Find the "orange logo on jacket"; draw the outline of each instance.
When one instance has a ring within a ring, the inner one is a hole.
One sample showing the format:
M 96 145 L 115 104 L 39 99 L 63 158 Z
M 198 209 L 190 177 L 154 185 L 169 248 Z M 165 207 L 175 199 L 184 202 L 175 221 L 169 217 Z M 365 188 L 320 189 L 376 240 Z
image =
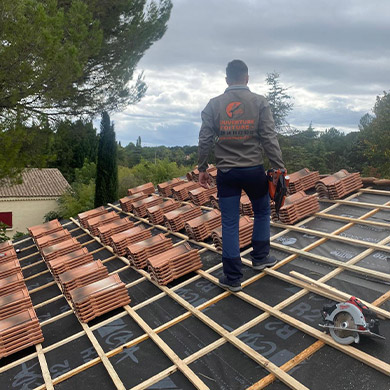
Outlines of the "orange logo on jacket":
M 229 118 L 237 117 L 238 116 L 244 113 L 244 111 L 243 106 L 241 102 L 232 102 L 228 104 L 226 108 L 226 112 Z

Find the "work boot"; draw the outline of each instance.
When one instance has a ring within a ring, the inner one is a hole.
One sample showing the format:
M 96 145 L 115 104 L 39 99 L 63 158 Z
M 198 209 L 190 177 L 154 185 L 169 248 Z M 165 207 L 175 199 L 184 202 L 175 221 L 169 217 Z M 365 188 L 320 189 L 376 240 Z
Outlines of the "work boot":
M 270 267 L 276 264 L 277 262 L 276 258 L 273 256 L 268 255 L 268 256 L 264 258 L 261 260 L 256 260 L 252 259 L 252 268 L 255 270 L 260 271 L 267 267 Z
M 219 285 L 224 288 L 228 289 L 233 292 L 237 292 L 242 290 L 242 287 L 240 282 L 230 282 L 226 276 L 223 276 L 219 278 Z

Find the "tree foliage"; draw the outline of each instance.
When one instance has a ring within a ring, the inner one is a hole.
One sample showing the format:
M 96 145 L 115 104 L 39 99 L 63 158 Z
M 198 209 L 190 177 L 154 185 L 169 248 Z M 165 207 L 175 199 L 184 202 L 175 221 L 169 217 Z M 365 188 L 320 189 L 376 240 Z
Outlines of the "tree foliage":
M 98 137 L 92 123 L 80 120 L 73 122 L 69 120 L 64 120 L 56 124 L 53 145 L 53 153 L 56 157 L 51 166 L 58 168 L 70 183 L 75 180 L 75 168 L 82 168 L 86 159 L 91 162 L 96 162 L 98 143 Z
M 54 155 L 50 152 L 53 139 L 53 132 L 44 117 L 39 123 L 34 123 L 27 126 L 18 118 L 14 121 L 6 121 L 7 131 L 3 131 L 0 123 L 0 185 L 3 179 L 7 178 L 14 182 L 19 182 L 21 173 L 25 168 L 30 167 L 38 168 L 45 167 L 48 163 L 54 159 Z
M 104 110 L 112 110 L 137 102 L 147 90 L 141 76 L 132 87 L 129 83 L 132 79 L 135 67 L 147 49 L 165 33 L 172 6 L 170 0 L 118 0 L 108 1 L 86 0 L 2 0 L 0 7 L 1 22 L 0 29 L 0 118 L 12 117 L 19 111 L 28 112 L 30 116 L 38 113 L 79 115 L 84 114 L 93 115 Z
M 374 116 L 366 115 L 360 120 L 360 136 L 362 143 L 363 154 L 367 161 L 365 169 L 366 173 L 370 175 L 374 174 L 381 177 L 390 177 L 390 93 L 384 92 L 383 96 L 378 96 L 373 109 Z
M 103 112 L 102 117 L 98 151 L 96 184 L 95 201 L 95 207 L 101 206 L 113 201 L 117 200 L 118 178 L 117 151 L 117 146 L 115 136 L 114 125 L 110 122 L 110 118 L 107 112 Z
M 275 123 L 275 127 L 278 132 L 282 134 L 289 134 L 293 132 L 293 130 L 290 125 L 287 121 L 288 114 L 292 111 L 293 107 L 292 97 L 287 94 L 288 88 L 283 87 L 280 82 L 280 74 L 277 72 L 267 73 L 266 82 L 269 87 L 269 90 L 266 97 L 271 107 Z

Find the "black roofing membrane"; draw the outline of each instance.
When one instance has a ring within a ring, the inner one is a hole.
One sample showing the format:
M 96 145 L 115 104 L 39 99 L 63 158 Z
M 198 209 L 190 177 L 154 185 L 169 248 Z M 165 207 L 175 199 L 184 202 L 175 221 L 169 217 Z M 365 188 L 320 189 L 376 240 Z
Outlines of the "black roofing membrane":
M 324 347 L 288 373 L 311 389 L 357 389 L 362 390 L 390 389 L 389 377 L 328 346 Z M 269 373 L 228 342 L 189 365 L 196 375 L 211 389 L 246 389 Z M 293 327 L 271 316 L 238 336 L 248 346 L 280 366 L 317 341 Z M 160 348 L 149 338 L 109 358 L 126 388 L 130 388 L 173 365 Z M 222 337 L 211 328 L 192 315 L 161 331 L 159 335 L 182 360 Z M 120 307 L 89 322 L 94 335 L 106 353 L 145 334 L 144 330 Z M 389 237 L 390 227 L 361 224 L 354 225 L 339 235 L 363 241 L 368 245 L 362 246 L 329 239 L 309 252 L 344 262 L 350 261 L 373 244 Z M 53 379 L 98 356 L 85 334 L 44 354 Z M 231 331 L 262 315 L 262 311 L 231 294 L 202 310 L 210 319 Z M 388 292 L 390 283 L 366 275 L 344 270 L 325 283 L 349 294 L 371 302 Z M 44 288 L 30 295 L 35 305 L 56 297 L 62 297 L 35 309 L 40 322 L 46 321 L 71 309 L 56 285 L 45 286 L 54 279 L 49 272 L 25 281 L 28 289 Z M 244 293 L 273 307 L 302 290 L 273 276 L 263 276 L 243 289 Z M 30 359 L 0 374 L 0 388 L 31 390 L 44 383 L 38 358 Z M 197 275 L 193 272 L 167 285 L 171 288 L 185 282 L 174 292 L 196 307 L 227 291 L 200 276 L 186 285 L 185 281 Z M 287 314 L 317 329 L 323 330 L 317 325 L 322 322 L 321 307 L 333 301 L 312 293 L 308 293 L 281 310 Z M 165 296 L 137 309 L 137 313 L 154 329 L 182 315 L 186 310 L 171 298 Z M 99 363 L 56 385 L 54 389 L 115 389 L 114 385 L 103 365 Z M 121 280 L 127 284 L 140 281 L 128 289 L 133 307 L 160 294 L 162 290 L 147 280 L 137 271 L 129 267 L 119 273 Z M 44 336 L 43 349 L 83 330 L 74 313 L 41 327 Z M 336 268 L 304 256 L 298 256 L 276 270 L 287 275 L 293 270 L 315 279 L 320 279 Z M 386 341 L 362 337 L 360 344 L 353 344 L 354 347 L 388 363 L 390 359 L 388 344 L 390 337 L 390 321 L 381 320 L 379 328 Z M 338 205 L 326 213 L 356 218 L 370 212 L 372 208 L 358 206 L 359 202 L 371 203 L 380 205 L 390 201 L 390 195 L 364 194 L 359 196 L 353 205 Z M 289 230 L 273 241 L 284 246 L 302 249 L 319 241 L 322 236 Z M 355 265 L 390 275 L 390 252 L 374 250 Z M 175 372 L 151 386 L 147 389 L 193 389 L 194 385 L 180 372 Z M 316 217 L 305 222 L 301 227 L 327 233 L 343 228 L 348 223 Z M 200 253 L 204 271 L 221 264 L 221 254 L 208 250 Z M 23 268 L 42 259 L 35 246 L 18 253 L 18 258 L 34 254 L 20 263 Z M 0 360 L 0 368 L 36 351 L 34 346 Z M 390 223 L 390 210 L 380 210 L 366 220 Z M 22 271 L 26 278 L 46 270 L 46 263 L 41 263 Z M 104 263 L 111 273 L 126 265 L 117 258 Z M 294 254 L 271 248 L 271 252 L 279 262 Z M 244 282 L 260 273 L 244 263 Z M 94 259 L 106 259 L 114 255 L 107 248 L 93 254 Z M 15 248 L 26 248 L 34 243 L 31 239 L 15 244 Z M 286 385 L 276 381 L 266 389 L 287 389 Z M 86 247 L 91 251 L 103 247 L 95 240 Z M 223 274 L 221 265 L 211 273 L 215 278 Z M 281 233 L 284 229 L 271 226 L 271 236 Z M 173 234 L 168 234 L 174 244 L 184 240 Z M 240 249 L 246 259 L 250 260 L 248 247 Z M 329 208 L 333 204 L 320 201 L 321 210 Z M 92 237 L 88 235 L 79 238 L 80 243 L 90 241 Z M 380 304 L 383 309 L 390 310 L 390 300 Z M 85 232 L 81 229 L 75 229 L 71 236 L 77 236 Z M 155 227 L 151 231 L 153 235 L 166 232 Z M 77 228 L 75 222 L 64 226 L 69 230 Z M 191 243 L 192 248 L 201 249 L 199 245 Z M 135 223 L 139 220 L 130 216 Z M 142 222 L 147 229 L 151 226 Z
M 243 302 L 237 297 L 233 295 L 229 295 L 229 296 L 207 307 L 203 312 L 207 316 L 227 330 L 231 331 L 243 325 L 263 313 L 263 311 L 245 302 Z
M 0 381 L 2 389 L 22 390 L 26 390 L 33 389 L 45 383 L 44 382 L 38 358 L 33 358 L 24 363 L 23 363 L 0 374 Z M 2 363 L 3 358 L 0 362 Z
M 122 352 L 110 358 L 112 364 L 126 388 L 130 388 L 139 384 L 169 367 L 173 364 L 171 361 L 153 341 L 148 339 L 132 347 L 124 349 Z
M 144 332 L 138 324 L 129 316 L 125 315 L 104 325 L 99 327 L 93 331 L 94 336 L 95 336 L 105 352 L 107 352 L 133 340 L 140 336 L 144 334 Z
M 94 390 L 98 389 L 111 390 L 115 390 L 116 388 L 106 369 L 102 363 L 100 363 L 80 372 L 68 379 L 55 385 L 55 390 Z
M 317 390 L 335 390 L 348 389 L 370 390 L 374 389 L 379 390 L 389 390 L 389 377 L 368 366 L 329 346 L 325 346 L 311 356 L 309 361 L 304 362 L 291 372 L 292 376 L 310 389 Z M 278 387 L 267 387 L 267 389 L 278 389 Z
M 285 282 L 277 278 L 270 276 L 265 276 L 252 283 L 246 287 L 245 286 L 244 292 L 259 300 L 269 305 L 274 306 L 288 298 L 301 290 L 300 288 Z
M 29 256 L 22 252 L 17 253 L 17 256 L 20 262 L 21 267 L 25 267 L 25 266 L 33 264 L 38 262 L 42 260 L 43 259 L 40 253 L 38 252 L 37 251 L 36 246 L 34 251 L 32 252 L 35 254 L 27 258 L 23 259 L 24 256 Z
M 38 291 L 31 293 L 30 294 L 30 295 L 33 305 L 36 305 L 44 302 L 61 294 L 61 292 L 56 284 L 49 286 L 42 289 Z M 33 278 L 34 281 L 39 278 Z M 51 276 L 49 272 L 47 275 Z M 41 276 L 43 277 L 46 275 Z
M 99 356 L 86 335 L 85 335 L 78 338 L 58 347 L 55 349 L 45 353 L 46 360 L 48 365 L 51 376 L 53 379 Z
M 48 270 L 46 263 L 44 261 L 37 264 L 27 268 L 22 268 L 23 277 L 26 278 Z
M 72 310 L 71 309 L 66 300 L 63 296 L 59 299 L 54 301 L 37 308 L 35 310 L 39 320 L 41 322 L 48 320 L 54 317 L 70 310 Z
M 184 359 L 217 340 L 221 337 L 214 331 L 197 318 L 191 316 L 179 322 L 158 334 L 166 344 L 168 344 L 181 359 Z
M 238 390 L 245 389 L 268 374 L 268 372 L 257 363 L 248 357 L 243 353 L 230 344 L 225 344 L 192 363 L 189 366 L 210 389 L 216 390 L 220 389 L 227 390 Z
M 186 312 L 186 309 L 185 309 L 175 301 L 169 297 L 165 296 L 145 306 L 138 309 L 136 314 L 140 315 L 151 328 L 155 328 L 169 321 Z

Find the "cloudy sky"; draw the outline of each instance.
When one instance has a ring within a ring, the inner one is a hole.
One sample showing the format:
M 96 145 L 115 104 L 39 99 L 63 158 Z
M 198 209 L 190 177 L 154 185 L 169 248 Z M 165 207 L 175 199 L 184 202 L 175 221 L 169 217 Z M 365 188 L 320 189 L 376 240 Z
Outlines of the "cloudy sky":
M 118 139 L 124 146 L 141 136 L 143 146 L 162 145 L 171 146 L 197 144 L 200 121 L 200 113 L 211 97 L 218 95 L 226 88 L 224 77 L 226 65 L 232 59 L 242 59 L 248 64 L 250 77 L 249 86 L 254 93 L 267 94 L 266 74 L 275 71 L 280 73 L 280 80 L 294 99 L 294 108 L 288 119 L 293 126 L 304 130 L 311 122 L 314 128 L 320 130 L 332 127 L 348 132 L 357 131 L 360 118 L 372 109 L 377 95 L 390 90 L 390 1 L 386 0 L 234 0 L 173 0 L 173 8 L 167 31 L 163 38 L 152 46 L 139 63 L 138 71 L 143 70 L 148 87 L 147 94 L 140 103 L 112 116 Z

